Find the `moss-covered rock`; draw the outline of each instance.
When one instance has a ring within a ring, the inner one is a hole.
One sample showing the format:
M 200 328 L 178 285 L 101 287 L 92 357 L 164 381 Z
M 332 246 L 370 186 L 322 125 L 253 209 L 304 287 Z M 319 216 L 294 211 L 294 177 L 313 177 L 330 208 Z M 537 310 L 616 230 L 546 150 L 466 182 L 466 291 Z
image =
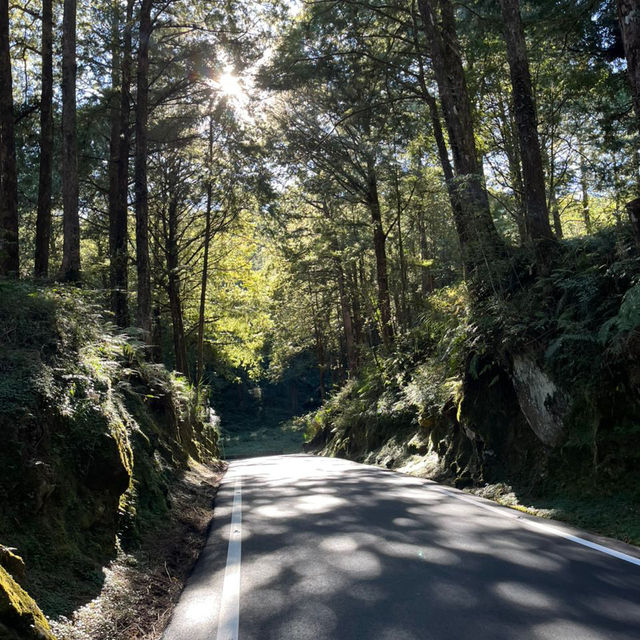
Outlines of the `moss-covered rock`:
M 0 637 L 4 640 L 55 640 L 48 623 L 42 612 L 34 601 L 29 595 L 13 578 L 4 568 L 0 566 Z
M 25 578 L 25 565 L 23 559 L 17 555 L 10 549 L 0 544 L 0 567 L 2 567 L 19 583 L 23 582 Z

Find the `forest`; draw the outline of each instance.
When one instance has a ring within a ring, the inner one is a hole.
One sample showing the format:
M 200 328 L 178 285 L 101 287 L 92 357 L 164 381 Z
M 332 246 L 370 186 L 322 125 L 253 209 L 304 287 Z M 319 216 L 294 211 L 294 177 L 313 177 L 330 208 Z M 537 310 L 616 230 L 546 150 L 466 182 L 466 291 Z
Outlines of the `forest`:
M 275 0 L 271 2 L 158 0 L 0 0 L 0 504 L 0 602 L 1 638 L 157 638 L 155 626 L 116 635 L 105 619 L 85 635 L 72 618 L 102 588 L 101 568 L 139 542 L 169 513 L 187 475 L 257 431 L 264 451 L 310 450 L 396 468 L 475 490 L 501 502 L 522 504 L 631 542 L 640 542 L 640 96 L 640 0 Z

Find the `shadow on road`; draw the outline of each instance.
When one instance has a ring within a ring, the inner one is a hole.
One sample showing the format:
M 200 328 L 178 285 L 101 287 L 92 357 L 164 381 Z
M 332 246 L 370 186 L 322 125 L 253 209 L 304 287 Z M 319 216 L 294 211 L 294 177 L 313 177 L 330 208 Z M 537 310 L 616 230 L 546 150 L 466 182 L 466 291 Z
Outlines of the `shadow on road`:
M 243 556 L 240 636 L 245 640 L 346 638 L 419 639 L 479 639 L 548 638 L 589 640 L 593 638 L 638 638 L 640 633 L 640 573 L 639 568 L 562 540 L 526 529 L 517 522 L 480 509 L 442 493 L 438 486 L 404 476 L 336 460 L 318 463 L 319 459 L 296 456 L 233 463 L 243 477 Z

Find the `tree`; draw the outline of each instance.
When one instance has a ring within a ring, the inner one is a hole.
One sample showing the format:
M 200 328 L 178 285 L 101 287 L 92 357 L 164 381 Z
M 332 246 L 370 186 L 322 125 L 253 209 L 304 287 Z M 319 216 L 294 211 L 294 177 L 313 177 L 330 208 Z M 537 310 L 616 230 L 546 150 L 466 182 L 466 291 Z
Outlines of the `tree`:
M 63 29 L 62 98 L 63 106 L 62 119 L 63 147 L 62 170 L 63 198 L 63 255 L 60 278 L 65 281 L 78 281 L 80 277 L 80 242 L 79 197 L 77 146 L 76 81 L 77 68 L 76 51 L 76 0 L 64 0 Z
M 317 70 L 313 80 L 309 67 L 310 61 L 299 57 L 288 71 L 288 81 L 296 84 L 305 83 L 305 88 L 295 101 L 291 95 L 288 113 L 284 114 L 280 121 L 281 131 L 289 130 L 286 162 L 302 177 L 319 176 L 333 184 L 330 188 L 340 192 L 347 198 L 366 208 L 369 216 L 374 254 L 377 291 L 377 302 L 380 324 L 380 336 L 386 347 L 390 347 L 394 339 L 394 333 L 387 253 L 387 238 L 380 194 L 380 174 L 384 154 L 391 156 L 393 152 L 386 143 L 388 114 L 381 112 L 376 102 L 384 103 L 387 98 L 384 69 L 361 56 L 353 56 L 348 60 L 341 60 L 341 65 L 331 65 Z M 320 49 L 318 55 L 326 54 L 324 47 L 333 48 L 333 42 L 326 44 L 318 40 L 308 43 L 304 41 L 305 34 L 299 30 L 291 43 L 293 50 L 285 53 L 294 58 L 308 46 Z M 332 27 L 330 23 L 323 25 L 328 35 Z
M 627 69 L 631 87 L 633 103 L 637 121 L 638 132 L 640 129 L 640 0 L 617 0 L 618 14 L 619 21 L 627 62 Z
M 636 119 L 636 133 L 640 135 L 640 0 L 617 0 L 618 15 L 627 62 L 627 68 L 632 92 L 632 96 Z M 636 244 L 640 247 L 640 196 L 626 204 L 629 215 Z M 637 188 L 640 192 L 640 183 Z
M 13 96 L 13 89 L 10 50 L 9 8 L 8 0 L 0 0 L 0 275 L 17 277 L 19 273 L 19 255 L 18 236 L 19 232 L 18 209 L 18 194 Z
M 137 302 L 137 323 L 150 338 L 151 332 L 151 286 L 149 248 L 149 227 L 147 169 L 148 141 L 149 95 L 149 45 L 153 27 L 151 16 L 153 0 L 142 0 L 140 11 L 137 63 L 137 85 L 135 119 L 135 199 L 136 233 Z
M 525 226 L 528 238 L 536 247 L 538 264 L 546 271 L 548 258 L 548 246 L 553 237 L 549 222 L 542 157 L 537 129 L 537 118 L 526 46 L 521 20 L 519 0 L 501 0 L 505 39 L 510 70 L 515 119 L 517 124 L 525 205 Z
M 209 274 L 209 258 L 212 227 L 213 181 L 213 175 L 214 116 L 212 103 L 210 104 L 209 112 L 207 163 L 205 217 L 203 259 L 198 316 L 198 328 L 196 352 L 196 372 L 195 379 L 197 383 L 201 384 L 204 368 L 204 339 L 207 289 Z
M 109 224 L 110 286 L 111 292 L 111 307 L 118 325 L 124 327 L 129 326 L 128 293 L 128 186 L 129 182 L 130 114 L 131 59 L 132 39 L 133 0 L 127 0 L 123 34 L 121 55 L 119 49 L 119 6 L 114 2 L 114 36 L 112 60 L 111 132 L 110 139 Z
M 52 195 L 54 127 L 53 118 L 53 0 L 43 0 L 42 13 L 41 59 L 42 73 L 42 84 L 40 102 L 40 153 L 36 231 L 34 264 L 36 277 L 48 277 L 51 234 L 51 219 Z
M 431 51 L 431 59 L 448 132 L 456 175 L 455 185 L 455 196 L 459 203 L 453 210 L 458 214 L 455 219 L 466 266 L 472 273 L 480 269 L 486 272 L 494 259 L 502 252 L 503 244 L 491 217 L 483 170 L 476 147 L 475 132 L 470 99 L 460 53 L 461 47 L 458 39 L 453 4 L 448 0 L 438 0 L 439 10 L 436 10 L 433 0 L 418 0 L 423 25 Z

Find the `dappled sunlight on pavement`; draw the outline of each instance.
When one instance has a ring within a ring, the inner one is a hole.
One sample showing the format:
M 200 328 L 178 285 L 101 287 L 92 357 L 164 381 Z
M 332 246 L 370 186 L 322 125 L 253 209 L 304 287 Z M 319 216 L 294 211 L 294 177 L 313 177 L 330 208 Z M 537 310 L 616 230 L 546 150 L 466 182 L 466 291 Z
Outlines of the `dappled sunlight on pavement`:
M 233 462 L 224 486 L 229 488 L 241 477 L 243 500 L 242 563 L 239 636 L 240 640 L 358 638 L 429 639 L 469 638 L 498 640 L 515 638 L 550 639 L 637 639 L 640 623 L 640 567 L 524 526 L 517 517 L 505 517 L 453 497 L 437 484 L 341 460 L 294 455 Z M 209 618 L 215 619 L 224 552 L 218 549 L 215 564 L 216 580 L 199 568 L 184 596 L 206 584 L 211 587 Z M 229 492 L 225 487 L 212 536 L 224 548 Z M 186 636 L 168 634 L 165 640 L 206 638 L 193 632 Z

